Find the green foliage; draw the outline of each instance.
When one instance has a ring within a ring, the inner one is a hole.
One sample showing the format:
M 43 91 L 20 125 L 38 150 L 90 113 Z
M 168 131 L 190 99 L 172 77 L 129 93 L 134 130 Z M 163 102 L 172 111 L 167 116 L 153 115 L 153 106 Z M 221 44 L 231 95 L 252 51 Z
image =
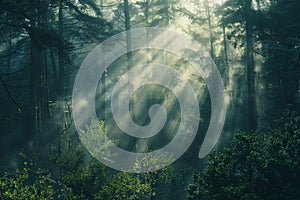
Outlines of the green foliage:
M 188 186 L 187 190 L 189 199 L 213 199 L 217 200 L 234 199 L 296 199 L 300 194 L 300 186 L 299 182 L 300 174 L 300 165 L 299 161 L 300 155 L 300 117 L 294 112 L 287 111 L 285 115 L 279 122 L 279 127 L 264 133 L 259 132 L 247 134 L 242 132 L 235 135 L 232 143 L 232 147 L 227 149 L 222 153 L 215 153 L 211 155 L 203 172 L 193 174 L 193 183 Z
M 246 20 L 245 11 L 244 6 L 245 8 L 245 1 L 241 1 L 229 0 L 221 6 L 217 12 L 217 14 L 221 15 L 222 17 L 220 21 L 221 25 L 226 27 L 230 33 L 227 35 L 227 39 L 231 40 L 233 41 L 233 45 L 235 48 L 239 46 L 242 47 L 245 45 L 245 24 Z
M 137 7 L 141 10 L 141 15 L 143 18 L 141 22 L 142 23 L 146 26 L 152 26 L 150 27 L 159 26 L 166 27 L 171 23 L 169 22 L 174 22 L 176 18 L 176 8 L 175 10 L 176 4 L 180 1 L 176 0 L 163 1 L 161 0 L 146 0 L 144 1 L 136 2 Z
M 134 169 L 139 171 L 142 169 L 148 169 L 153 170 L 150 172 L 142 173 L 138 175 L 140 179 L 141 180 L 150 186 L 149 189 L 149 196 L 150 196 L 152 200 L 156 196 L 156 189 L 160 186 L 170 183 L 175 179 L 175 173 L 174 169 L 170 166 L 160 169 L 159 169 L 162 164 L 168 164 L 172 159 L 172 155 L 168 153 L 164 153 L 159 156 L 146 156 L 142 159 L 135 163 Z
M 97 192 L 102 189 L 103 185 L 107 184 L 109 178 L 109 174 L 107 170 L 101 163 L 90 157 L 86 155 L 85 150 L 84 152 L 83 147 L 80 146 L 72 150 L 71 151 L 53 155 L 52 159 L 59 168 L 60 172 L 59 181 L 66 186 L 71 189 L 73 195 L 73 199 L 78 200 L 83 200 L 94 199 Z
M 98 191 L 101 191 L 103 186 L 107 183 L 108 175 L 109 175 L 105 169 L 103 165 L 96 161 L 90 161 L 86 166 L 82 165 L 78 167 L 76 171 L 69 171 L 63 172 L 60 178 L 62 183 L 66 185 L 71 188 L 74 196 L 74 199 L 83 199 L 81 200 L 95 199 L 95 196 Z
M 61 200 L 73 199 L 72 196 L 71 190 L 60 182 L 55 180 L 50 173 L 46 170 L 34 167 L 32 161 L 26 162 L 25 160 L 23 169 L 18 169 L 11 173 L 5 172 L 3 176 L 0 177 L 0 184 L 3 194 L 3 199 L 26 200 L 54 200 L 63 199 Z
M 278 107 L 287 104 L 295 104 L 295 93 L 297 93 L 298 87 L 298 82 L 300 75 L 299 67 L 300 55 L 300 43 L 299 39 L 300 33 L 299 13 L 300 5 L 299 1 L 295 0 L 284 1 L 282 0 L 275 0 L 270 6 L 268 10 L 265 14 L 266 15 L 265 20 L 261 20 L 262 24 L 261 30 L 258 35 L 264 47 L 262 53 L 266 59 L 266 64 L 265 68 L 266 74 L 265 78 L 270 90 L 267 91 L 268 97 L 274 102 L 273 104 Z M 284 91 L 283 94 L 277 91 Z M 274 108 L 270 108 L 272 111 Z
M 126 199 L 131 200 L 148 199 L 150 195 L 149 194 L 151 190 L 151 186 L 147 183 L 142 183 L 140 179 L 137 176 L 122 172 L 119 173 L 114 175 L 111 180 L 108 184 L 104 186 L 100 192 L 96 194 L 95 199 L 98 200 L 106 199 L 109 200 L 119 200 Z
M 157 196 L 156 192 L 157 188 L 172 182 L 175 176 L 175 171 L 170 167 L 151 172 L 135 175 L 137 174 L 132 174 L 121 172 L 114 174 L 99 162 L 84 153 L 86 152 L 80 146 L 75 149 L 52 157 L 53 161 L 58 165 L 61 172 L 58 180 L 72 191 L 72 198 L 77 200 L 96 199 L 148 199 L 152 199 Z M 143 167 L 148 167 L 153 165 L 161 159 L 162 162 L 168 162 L 171 157 L 166 155 L 159 158 L 147 158 L 136 163 L 136 168 Z
M 111 156 L 113 156 L 112 152 L 110 151 L 110 147 L 114 145 L 118 144 L 118 140 L 114 139 L 110 139 L 104 134 L 100 134 L 105 131 L 105 122 L 102 120 L 92 120 L 89 126 L 87 126 L 85 130 L 81 130 L 81 140 L 84 144 L 84 145 L 89 147 L 89 149 L 88 149 L 94 156 L 106 158 L 108 162 L 113 162 L 113 160 L 111 160 Z

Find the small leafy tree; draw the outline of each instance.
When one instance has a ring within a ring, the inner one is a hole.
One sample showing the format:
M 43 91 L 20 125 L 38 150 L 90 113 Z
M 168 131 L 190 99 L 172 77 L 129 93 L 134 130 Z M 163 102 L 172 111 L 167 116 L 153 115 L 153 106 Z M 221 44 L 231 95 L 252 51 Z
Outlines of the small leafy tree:
M 187 189 L 188 195 L 188 199 L 192 200 L 199 199 L 221 200 L 232 199 L 297 199 L 300 195 L 300 165 L 299 161 L 300 155 L 300 117 L 294 112 L 287 111 L 283 118 L 279 120 L 279 127 L 264 133 L 257 132 L 251 134 L 243 133 L 239 133 L 233 138 L 232 147 L 227 149 L 221 153 L 215 153 L 211 155 L 203 172 L 193 174 L 193 183 L 189 185 Z

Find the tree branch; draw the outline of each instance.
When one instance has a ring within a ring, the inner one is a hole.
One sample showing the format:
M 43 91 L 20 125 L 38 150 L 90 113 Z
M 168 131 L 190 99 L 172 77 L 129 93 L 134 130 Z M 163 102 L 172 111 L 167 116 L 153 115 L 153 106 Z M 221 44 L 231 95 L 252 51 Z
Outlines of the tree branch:
M 2 76 L 0 74 L 0 80 L 2 84 L 4 87 L 4 88 L 8 95 L 10 100 L 14 103 L 18 110 L 19 110 L 21 106 L 20 105 L 20 104 L 16 102 L 16 101 L 11 94 Z

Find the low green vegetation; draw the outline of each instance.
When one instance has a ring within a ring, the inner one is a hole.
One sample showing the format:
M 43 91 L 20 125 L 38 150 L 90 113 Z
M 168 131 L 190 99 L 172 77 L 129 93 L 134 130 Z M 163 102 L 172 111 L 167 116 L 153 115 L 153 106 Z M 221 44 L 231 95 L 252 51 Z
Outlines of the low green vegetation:
M 199 199 L 204 200 L 227 200 L 237 199 L 250 200 L 273 199 L 298 199 L 300 194 L 300 117 L 293 112 L 286 112 L 283 118 L 278 121 L 278 127 L 268 130 L 259 131 L 252 133 L 245 133 L 241 132 L 235 135 L 230 148 L 225 149 L 223 153 L 215 153 L 211 154 L 206 165 L 204 171 L 193 173 L 193 183 L 189 185 L 187 189 L 188 195 L 188 199 L 193 200 Z
M 234 135 L 231 146 L 220 152 L 211 153 L 202 171 L 194 171 L 192 175 L 192 183 L 188 184 L 183 179 L 179 180 L 180 173 L 173 168 L 169 167 L 153 172 L 141 174 L 134 174 L 113 171 L 89 156 L 82 147 L 78 146 L 67 153 L 52 155 L 52 166 L 48 169 L 41 169 L 23 153 L 19 154 L 23 160 L 23 168 L 3 173 L 0 178 L 1 194 L 1 199 L 28 200 L 55 200 L 60 199 L 69 200 L 99 200 L 103 199 L 116 200 L 128 199 L 132 200 L 147 199 L 161 199 L 158 191 L 181 180 L 181 186 L 186 188 L 186 197 L 190 200 L 205 199 L 209 200 L 256 199 L 297 199 L 300 194 L 300 117 L 295 112 L 287 111 L 281 119 L 276 122 L 277 126 L 266 130 L 259 130 L 251 133 L 239 132 Z M 149 159 L 138 164 L 151 164 L 151 159 Z

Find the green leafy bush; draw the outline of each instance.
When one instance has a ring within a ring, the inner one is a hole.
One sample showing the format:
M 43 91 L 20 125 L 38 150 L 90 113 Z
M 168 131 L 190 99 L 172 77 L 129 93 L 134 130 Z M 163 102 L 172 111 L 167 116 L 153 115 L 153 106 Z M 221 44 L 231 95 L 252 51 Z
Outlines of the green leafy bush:
M 220 153 L 213 153 L 210 157 L 204 171 L 193 175 L 193 183 L 187 187 L 188 199 L 192 200 L 199 199 L 203 200 L 207 199 L 211 200 L 254 199 L 297 199 L 300 195 L 300 165 L 299 161 L 300 157 L 300 117 L 294 112 L 287 111 L 282 119 L 278 120 L 278 127 L 268 131 L 251 133 L 247 134 L 241 132 L 235 135 L 231 147 Z
M 70 189 L 60 182 L 54 179 L 49 171 L 43 169 L 37 168 L 29 159 L 29 162 L 25 161 L 23 169 L 18 169 L 10 173 L 6 172 L 0 178 L 0 184 L 2 191 L 3 196 L 1 199 L 26 200 L 57 200 L 61 199 L 63 200 L 74 199 Z

